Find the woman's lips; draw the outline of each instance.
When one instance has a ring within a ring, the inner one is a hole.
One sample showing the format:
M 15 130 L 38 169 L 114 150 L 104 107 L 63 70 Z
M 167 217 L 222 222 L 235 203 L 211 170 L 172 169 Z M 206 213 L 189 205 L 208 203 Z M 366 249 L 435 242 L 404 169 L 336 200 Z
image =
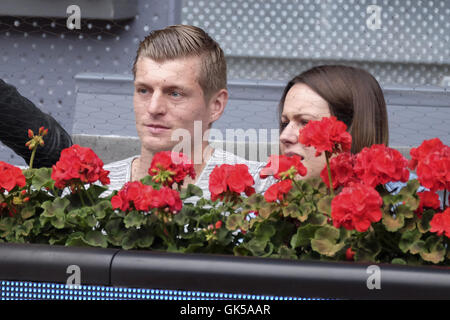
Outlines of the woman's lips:
M 295 155 L 300 156 L 303 161 L 304 158 L 301 154 L 293 152 L 287 152 L 285 153 L 284 154 L 284 155 L 290 157 Z
M 149 129 L 150 133 L 155 134 L 159 134 L 167 132 L 169 129 L 170 128 L 160 125 L 147 125 L 145 126 Z

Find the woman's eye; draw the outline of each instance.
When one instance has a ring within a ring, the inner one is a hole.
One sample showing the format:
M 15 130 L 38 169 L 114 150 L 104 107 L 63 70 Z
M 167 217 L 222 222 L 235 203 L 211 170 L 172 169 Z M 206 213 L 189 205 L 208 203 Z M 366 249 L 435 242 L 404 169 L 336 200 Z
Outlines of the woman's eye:
M 285 129 L 289 123 L 290 122 L 281 122 L 281 123 L 280 127 L 281 131 Z
M 302 126 L 306 126 L 308 124 L 309 120 L 302 120 L 301 123 Z

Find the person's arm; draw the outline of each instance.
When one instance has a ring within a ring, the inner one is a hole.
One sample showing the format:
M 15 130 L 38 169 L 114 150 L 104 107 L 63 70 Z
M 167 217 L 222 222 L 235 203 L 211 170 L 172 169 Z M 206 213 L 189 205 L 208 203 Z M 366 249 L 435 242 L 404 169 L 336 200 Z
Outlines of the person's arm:
M 31 155 L 31 151 L 24 144 L 29 140 L 28 135 L 28 129 L 31 129 L 36 135 L 41 127 L 49 128 L 48 134 L 44 138 L 45 145 L 42 147 L 38 147 L 33 165 L 34 168 L 45 167 L 50 167 L 58 161 L 61 151 L 73 144 L 70 136 L 54 118 L 38 109 L 31 101 L 24 97 L 12 86 L 0 79 L 0 141 L 11 149 L 25 160 L 28 165 Z

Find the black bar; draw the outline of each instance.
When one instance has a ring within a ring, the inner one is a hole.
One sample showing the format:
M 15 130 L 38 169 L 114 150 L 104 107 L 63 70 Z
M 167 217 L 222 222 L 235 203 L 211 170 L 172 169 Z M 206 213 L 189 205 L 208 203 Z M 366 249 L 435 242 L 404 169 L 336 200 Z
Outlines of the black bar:
M 118 286 L 145 287 L 161 287 L 169 289 L 176 289 L 238 293 L 303 297 L 354 299 L 450 299 L 450 268 L 434 267 L 415 267 L 384 264 L 380 264 L 380 289 L 369 289 L 367 285 L 368 279 L 372 274 L 366 269 L 371 265 L 351 262 L 302 261 L 249 257 L 191 254 L 177 254 L 161 252 L 135 251 L 121 251 L 114 258 L 112 269 L 112 284 Z
M 71 264 L 80 267 L 81 285 L 87 284 L 110 285 L 110 271 L 111 263 L 115 253 L 119 251 L 118 249 L 108 249 L 85 247 L 68 247 L 55 245 L 0 243 L 0 280 L 14 280 L 43 281 L 56 282 L 65 284 L 72 273 L 67 273 L 67 269 Z
M 378 264 L 380 272 L 380 288 L 369 289 L 371 282 L 370 264 L 347 262 L 304 261 L 205 254 L 183 254 L 152 251 L 128 251 L 116 249 L 86 248 L 28 244 L 24 245 L 1 243 L 0 248 L 0 280 L 22 280 L 66 283 L 68 265 L 75 264 L 81 267 L 81 284 L 92 284 L 128 287 L 170 289 L 263 295 L 314 298 L 367 299 L 450 299 L 450 267 L 428 266 L 418 267 L 384 264 Z

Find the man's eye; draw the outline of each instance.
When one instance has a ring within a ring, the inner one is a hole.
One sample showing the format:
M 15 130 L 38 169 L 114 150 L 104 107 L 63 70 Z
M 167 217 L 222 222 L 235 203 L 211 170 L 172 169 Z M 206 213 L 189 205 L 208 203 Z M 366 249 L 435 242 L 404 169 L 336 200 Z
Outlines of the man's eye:
M 182 95 L 180 92 L 174 91 L 169 94 L 173 97 L 181 97 Z
M 137 91 L 139 92 L 137 93 L 144 94 L 148 93 L 148 90 L 144 88 L 139 88 Z

